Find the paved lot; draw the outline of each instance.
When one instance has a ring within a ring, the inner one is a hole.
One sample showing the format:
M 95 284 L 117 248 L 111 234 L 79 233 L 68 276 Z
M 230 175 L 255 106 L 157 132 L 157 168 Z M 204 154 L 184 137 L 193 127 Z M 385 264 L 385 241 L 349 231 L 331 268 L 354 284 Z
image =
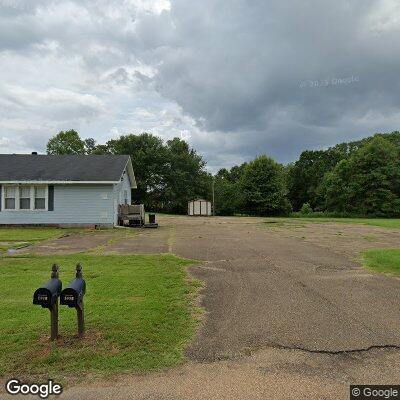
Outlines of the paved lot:
M 200 302 L 206 311 L 203 325 L 187 352 L 189 363 L 165 372 L 140 376 L 127 376 L 116 382 L 78 386 L 67 390 L 62 398 L 101 399 L 105 398 L 160 399 L 336 399 L 347 398 L 350 383 L 400 383 L 400 279 L 368 272 L 356 263 L 359 251 L 371 247 L 397 247 L 400 242 L 400 231 L 357 225 L 330 224 L 282 225 L 269 226 L 260 219 L 248 218 L 208 218 L 162 217 L 159 230 L 140 230 L 137 235 L 117 239 L 112 234 L 84 240 L 71 237 L 73 251 L 96 248 L 105 253 L 169 252 L 202 261 L 190 270 L 193 275 L 207 283 Z M 66 245 L 61 250 L 56 244 L 64 244 L 68 237 L 37 246 L 35 251 L 48 252 L 54 246 L 60 251 L 69 251 Z

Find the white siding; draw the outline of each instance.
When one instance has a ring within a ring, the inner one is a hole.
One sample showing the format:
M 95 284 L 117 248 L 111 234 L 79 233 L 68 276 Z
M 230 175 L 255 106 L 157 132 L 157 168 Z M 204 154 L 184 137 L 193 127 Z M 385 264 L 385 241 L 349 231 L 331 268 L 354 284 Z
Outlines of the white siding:
M 54 185 L 54 211 L 6 211 L 2 209 L 0 212 L 0 224 L 54 224 L 67 225 L 71 224 L 86 225 L 92 225 L 96 224 L 105 225 L 113 225 L 115 220 L 114 205 L 114 189 L 113 185 Z
M 114 198 L 114 208 L 115 212 L 114 217 L 114 225 L 117 225 L 118 205 L 120 204 L 124 204 L 125 200 L 124 196 L 125 190 L 127 193 L 127 203 L 131 205 L 131 183 L 128 175 L 125 170 L 124 173 L 122 177 L 122 179 L 118 184 L 114 186 L 114 190 L 113 194 Z

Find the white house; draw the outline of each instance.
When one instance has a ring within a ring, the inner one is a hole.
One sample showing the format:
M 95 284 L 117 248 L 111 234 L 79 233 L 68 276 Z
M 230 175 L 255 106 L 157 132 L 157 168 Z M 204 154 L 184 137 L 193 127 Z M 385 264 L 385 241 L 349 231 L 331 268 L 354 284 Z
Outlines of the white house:
M 126 155 L 28 155 L 0 154 L 0 225 L 47 225 L 70 226 L 113 226 L 117 224 L 118 204 L 131 204 L 131 189 L 137 187 L 130 157 Z

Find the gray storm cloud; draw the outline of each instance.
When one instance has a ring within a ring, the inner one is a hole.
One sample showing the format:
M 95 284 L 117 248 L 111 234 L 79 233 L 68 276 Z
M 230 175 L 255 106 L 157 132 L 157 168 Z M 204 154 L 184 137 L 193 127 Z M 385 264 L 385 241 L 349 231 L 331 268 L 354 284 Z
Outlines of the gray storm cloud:
M 396 130 L 399 126 L 400 7 L 395 0 L 282 1 L 206 0 L 199 2 L 157 0 L 107 1 L 45 1 L 34 3 L 2 0 L 0 4 L 0 64 L 3 80 L 0 90 L 0 110 L 3 116 L 0 125 L 0 151 L 31 150 L 30 129 L 45 143 L 57 129 L 75 127 L 85 136 L 93 136 L 102 141 L 113 132 L 125 133 L 149 130 L 167 139 L 175 135 L 187 138 L 198 151 L 203 153 L 212 169 L 240 162 L 265 152 L 282 162 L 293 161 L 305 148 L 320 148 L 382 131 Z
M 316 147 L 330 145 L 338 141 L 370 134 L 377 130 L 389 130 L 398 128 L 399 82 L 398 74 L 400 57 L 398 50 L 400 35 L 399 27 L 393 23 L 393 13 L 400 19 L 399 8 L 393 6 L 394 2 L 358 1 L 342 1 L 333 2 L 323 1 L 296 1 L 288 3 L 279 1 L 235 1 L 228 4 L 218 1 L 207 1 L 207 8 L 202 2 L 194 6 L 184 1 L 173 2 L 171 17 L 176 31 L 174 45 L 166 51 L 157 77 L 160 90 L 164 96 L 172 99 L 182 106 L 183 110 L 195 118 L 201 128 L 229 135 L 233 132 L 241 132 L 240 139 L 236 138 L 238 154 L 252 155 L 265 151 L 284 161 L 290 160 L 307 146 Z M 372 115 L 381 116 L 377 125 Z

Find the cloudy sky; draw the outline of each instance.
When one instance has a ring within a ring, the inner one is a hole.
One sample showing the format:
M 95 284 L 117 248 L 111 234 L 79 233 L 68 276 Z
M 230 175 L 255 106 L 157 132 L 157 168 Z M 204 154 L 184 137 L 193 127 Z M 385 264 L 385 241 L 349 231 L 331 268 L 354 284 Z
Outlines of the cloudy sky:
M 304 149 L 323 148 L 345 140 L 356 139 L 378 132 L 400 130 L 400 2 L 396 0 L 154 0 L 0 0 L 0 153 L 44 151 L 48 138 L 59 131 L 74 128 L 84 137 L 93 137 L 100 143 L 121 134 L 148 131 L 167 139 L 176 136 L 184 138 L 206 158 L 211 169 L 234 165 L 265 153 L 284 163 L 294 160 Z

